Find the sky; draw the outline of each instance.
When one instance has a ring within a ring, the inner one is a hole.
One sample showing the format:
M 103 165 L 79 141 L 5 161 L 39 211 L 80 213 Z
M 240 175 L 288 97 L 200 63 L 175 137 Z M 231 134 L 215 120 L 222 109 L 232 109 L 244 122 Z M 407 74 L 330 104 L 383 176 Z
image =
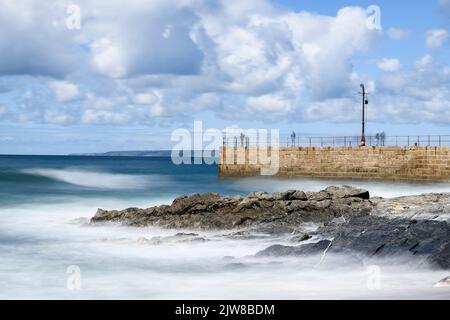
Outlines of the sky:
M 360 133 L 361 103 L 360 84 L 364 83 L 368 91 L 367 126 L 368 135 L 383 131 L 390 135 L 449 134 L 450 114 L 450 0 L 379 1 L 251 0 L 70 0 L 41 1 L 35 0 L 0 0 L 0 154 L 59 154 L 129 150 L 159 150 L 172 148 L 171 133 L 178 128 L 192 129 L 195 121 L 203 121 L 203 128 L 256 128 L 279 129 L 284 135 L 294 131 L 300 136 L 356 135 Z

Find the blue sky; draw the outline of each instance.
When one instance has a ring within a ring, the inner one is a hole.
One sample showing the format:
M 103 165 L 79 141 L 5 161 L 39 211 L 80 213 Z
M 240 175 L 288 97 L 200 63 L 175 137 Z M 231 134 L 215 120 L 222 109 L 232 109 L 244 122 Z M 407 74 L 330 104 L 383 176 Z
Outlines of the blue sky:
M 369 89 L 368 133 L 384 131 L 389 135 L 450 134 L 450 63 L 449 58 L 450 0 L 380 1 L 249 0 L 245 1 L 195 0 L 130 0 L 125 7 L 120 0 L 74 1 L 0 0 L 0 154 L 60 154 L 117 150 L 171 149 L 170 133 L 177 128 L 192 128 L 194 120 L 202 120 L 204 128 L 278 128 L 283 134 L 295 130 L 298 135 L 357 135 L 359 131 L 360 108 L 359 85 L 363 81 Z M 366 8 L 376 4 L 381 10 L 381 30 L 368 27 Z M 70 22 L 77 21 L 71 4 L 80 10 L 80 28 Z

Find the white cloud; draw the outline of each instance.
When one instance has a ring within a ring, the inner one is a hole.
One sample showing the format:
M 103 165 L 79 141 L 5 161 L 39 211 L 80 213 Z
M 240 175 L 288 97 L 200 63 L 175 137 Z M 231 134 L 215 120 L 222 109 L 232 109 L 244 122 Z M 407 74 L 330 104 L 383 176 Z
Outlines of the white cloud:
M 77 52 L 72 44 L 76 44 L 76 34 L 68 30 L 64 24 L 66 16 L 64 3 L 18 0 L 2 0 L 0 6 L 0 74 L 41 75 L 57 77 L 62 77 L 75 69 Z
M 264 0 L 250 0 L 246 2 L 198 0 L 128 0 L 126 7 L 120 0 L 79 1 L 83 16 L 82 28 L 77 31 L 66 30 L 64 20 L 66 14 L 64 5 L 52 5 L 37 1 L 3 1 L 7 3 L 0 13 L 0 77 L 10 74 L 27 75 L 22 81 L 27 84 L 18 88 L 17 105 L 0 116 L 14 121 L 101 124 L 154 124 L 155 120 L 187 122 L 199 112 L 209 110 L 226 119 L 274 120 L 285 119 L 312 121 L 324 120 L 353 121 L 358 114 L 359 101 L 355 93 L 361 81 L 373 84 L 371 106 L 378 106 L 377 118 L 407 121 L 438 119 L 432 113 L 441 110 L 436 97 L 450 101 L 446 88 L 450 86 L 448 65 L 440 65 L 429 55 L 425 56 L 412 67 L 401 66 L 400 60 L 387 58 L 374 61 L 385 72 L 377 80 L 358 75 L 354 69 L 355 56 L 359 57 L 381 39 L 382 32 L 366 28 L 367 15 L 363 8 L 353 7 L 342 8 L 335 16 L 329 16 L 281 9 Z M 437 48 L 443 45 L 448 36 L 445 29 L 429 31 L 427 42 L 430 47 Z M 405 38 L 410 31 L 392 27 L 387 34 L 396 41 Z M 48 83 L 51 90 L 42 90 L 42 75 L 52 78 Z M 439 120 L 446 119 L 446 111 L 443 115 Z M 15 86 L 20 81 L 10 81 Z
M 445 42 L 448 38 L 449 36 L 449 32 L 445 29 L 438 29 L 434 30 L 429 30 L 426 35 L 426 43 L 429 48 L 433 49 L 440 48 Z
M 151 105 L 155 103 L 159 100 L 157 95 L 153 93 L 137 93 L 139 94 L 135 94 L 132 99 L 135 104 Z
M 204 1 L 166 1 L 158 0 L 148 1 L 130 0 L 125 8 L 122 1 L 112 0 L 93 3 L 85 1 L 83 6 L 86 17 L 85 30 L 85 36 L 90 40 L 89 45 L 92 54 L 90 58 L 92 65 L 100 74 L 115 78 L 121 78 L 149 74 L 173 74 L 177 75 L 196 74 L 200 71 L 203 58 L 203 54 L 191 37 L 191 29 L 199 22 L 195 10 L 197 5 Z
M 307 121 L 319 121 L 326 120 L 332 122 L 346 122 L 358 120 L 360 116 L 360 105 L 355 99 L 345 98 L 341 98 L 339 99 L 333 99 L 322 101 L 314 102 L 305 107 L 302 113 L 303 119 Z
M 345 91 L 355 85 L 351 60 L 354 55 L 369 48 L 380 33 L 365 28 L 366 14 L 363 9 L 354 7 L 341 9 L 336 17 L 322 16 L 304 12 L 298 13 L 279 11 L 265 1 L 254 0 L 238 6 L 225 0 L 216 6 L 202 1 L 186 1 L 169 14 L 165 5 L 157 2 L 138 11 L 139 3 L 131 2 L 122 18 L 109 21 L 110 10 L 95 17 L 101 20 L 106 19 L 105 25 L 93 29 L 103 36 L 91 42 L 92 55 L 91 63 L 97 72 L 111 78 L 121 78 L 120 87 L 129 97 L 130 103 L 136 106 L 148 105 L 149 109 L 139 109 L 138 115 L 145 114 L 150 117 L 169 116 L 183 117 L 205 109 L 218 111 L 221 116 L 254 118 L 253 111 L 258 110 L 261 118 L 292 113 L 308 100 L 320 100 L 341 95 Z M 150 28 L 147 20 L 156 20 Z M 146 39 L 134 38 L 145 33 Z M 157 87 L 158 97 L 153 97 Z M 240 112 L 233 112 L 240 105 Z M 164 60 L 159 55 L 164 53 Z
M 433 57 L 429 54 L 427 54 L 425 55 L 417 61 L 416 61 L 415 65 L 417 70 L 421 71 L 425 69 L 433 63 Z
M 119 78 L 125 75 L 127 71 L 126 70 L 124 54 L 121 47 L 107 38 L 101 38 L 96 40 L 91 44 L 92 60 L 91 62 L 94 69 L 95 69 L 100 73 L 107 76 L 114 78 Z
M 246 107 L 250 109 L 251 113 L 255 115 L 262 114 L 285 115 L 290 113 L 293 108 L 293 104 L 292 100 L 283 97 L 278 95 L 270 94 L 257 97 L 251 97 L 247 99 Z
M 62 103 L 71 101 L 79 97 L 80 92 L 79 91 L 78 87 L 74 84 L 67 81 L 54 81 L 49 83 L 49 86 L 55 96 L 55 97 L 58 102 L 62 102 Z
M 48 109 L 45 113 L 44 118 L 45 122 L 53 124 L 65 124 L 69 123 L 73 121 L 73 119 L 70 114 L 66 113 L 61 110 Z
M 130 119 L 129 115 L 112 111 L 102 110 L 95 110 L 89 109 L 85 110 L 82 116 L 82 123 L 87 124 L 124 124 L 128 123 Z
M 389 72 L 393 72 L 397 71 L 402 68 L 400 61 L 397 59 L 391 59 L 385 58 L 381 60 L 380 60 L 376 63 L 378 68 L 384 71 Z
M 440 123 L 446 123 L 450 122 L 450 76 L 445 71 L 446 64 L 434 61 L 429 54 L 417 61 L 414 67 L 407 69 L 403 69 L 395 73 L 384 73 L 377 81 L 377 94 L 373 96 L 373 104 L 376 108 L 376 112 L 372 114 L 373 119 L 381 121 L 389 121 L 409 123 L 431 122 Z
M 397 41 L 402 40 L 409 36 L 410 32 L 409 30 L 398 28 L 393 27 L 388 29 L 387 33 L 390 39 L 395 40 Z

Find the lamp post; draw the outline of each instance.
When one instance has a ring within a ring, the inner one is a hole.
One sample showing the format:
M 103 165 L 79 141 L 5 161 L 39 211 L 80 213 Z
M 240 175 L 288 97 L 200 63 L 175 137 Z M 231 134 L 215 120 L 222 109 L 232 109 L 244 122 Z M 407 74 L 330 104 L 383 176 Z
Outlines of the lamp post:
M 366 93 L 364 84 L 361 84 L 362 92 L 362 130 L 361 141 L 360 146 L 366 146 L 365 129 L 365 105 L 369 104 L 368 103 L 365 96 L 366 96 Z

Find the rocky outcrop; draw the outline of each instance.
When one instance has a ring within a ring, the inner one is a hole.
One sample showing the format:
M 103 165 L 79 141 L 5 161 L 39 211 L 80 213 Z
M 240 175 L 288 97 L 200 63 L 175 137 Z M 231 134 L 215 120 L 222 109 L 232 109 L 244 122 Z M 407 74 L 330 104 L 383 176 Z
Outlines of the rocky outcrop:
M 441 268 L 450 269 L 450 224 L 446 221 L 414 220 L 399 218 L 392 219 L 378 216 L 363 216 L 350 218 L 347 222 L 334 222 L 328 223 L 318 229 L 312 234 L 326 239 L 315 243 L 293 246 L 282 246 L 278 245 L 272 246 L 258 253 L 257 256 L 298 256 L 316 254 L 322 254 L 326 248 L 328 253 L 360 253 L 372 257 L 389 257 L 409 254 L 413 256 L 422 257 L 429 263 Z
M 413 219 L 413 218 L 420 219 L 433 219 L 437 218 L 443 220 L 448 220 L 450 217 L 450 193 L 432 193 L 426 194 L 400 197 L 389 199 L 376 198 L 371 200 L 376 204 L 376 209 L 374 213 L 378 215 L 397 216 Z
M 319 192 L 286 191 L 288 192 L 270 194 L 263 192 L 252 193 L 245 197 L 236 196 L 232 197 L 221 197 L 217 194 L 211 193 L 201 195 L 197 194 L 176 198 L 171 205 L 165 205 L 146 209 L 132 208 L 120 211 L 107 211 L 99 209 L 90 222 L 94 223 L 109 221 L 119 221 L 128 225 L 139 226 L 155 225 L 166 228 L 204 229 L 208 230 L 217 229 L 223 230 L 256 226 L 260 228 L 265 226 L 270 227 L 291 227 L 306 222 L 326 222 L 338 217 L 349 217 L 367 215 L 372 211 L 373 205 L 369 198 L 369 191 L 345 186 L 343 187 L 331 187 Z
M 274 238 L 283 235 L 280 239 L 288 240 L 293 246 L 274 245 L 256 254 L 262 257 L 300 256 L 319 254 L 348 253 L 373 257 L 384 257 L 404 255 L 411 255 L 440 268 L 450 269 L 450 194 L 430 194 L 390 199 L 370 198 L 368 191 L 345 186 L 343 187 L 330 187 L 319 192 L 290 191 L 271 194 L 263 192 L 252 193 L 245 197 L 237 196 L 222 197 L 215 193 L 197 194 L 176 198 L 171 205 L 165 205 L 146 209 L 132 208 L 120 211 L 98 210 L 90 223 L 117 222 L 132 226 L 157 226 L 178 229 L 228 230 L 224 237 L 243 240 L 256 239 L 264 234 Z M 185 241 L 205 241 L 201 237 L 191 234 L 180 234 L 176 238 Z M 311 223 L 315 226 L 312 230 L 303 227 Z M 162 239 L 146 239 L 151 244 Z

